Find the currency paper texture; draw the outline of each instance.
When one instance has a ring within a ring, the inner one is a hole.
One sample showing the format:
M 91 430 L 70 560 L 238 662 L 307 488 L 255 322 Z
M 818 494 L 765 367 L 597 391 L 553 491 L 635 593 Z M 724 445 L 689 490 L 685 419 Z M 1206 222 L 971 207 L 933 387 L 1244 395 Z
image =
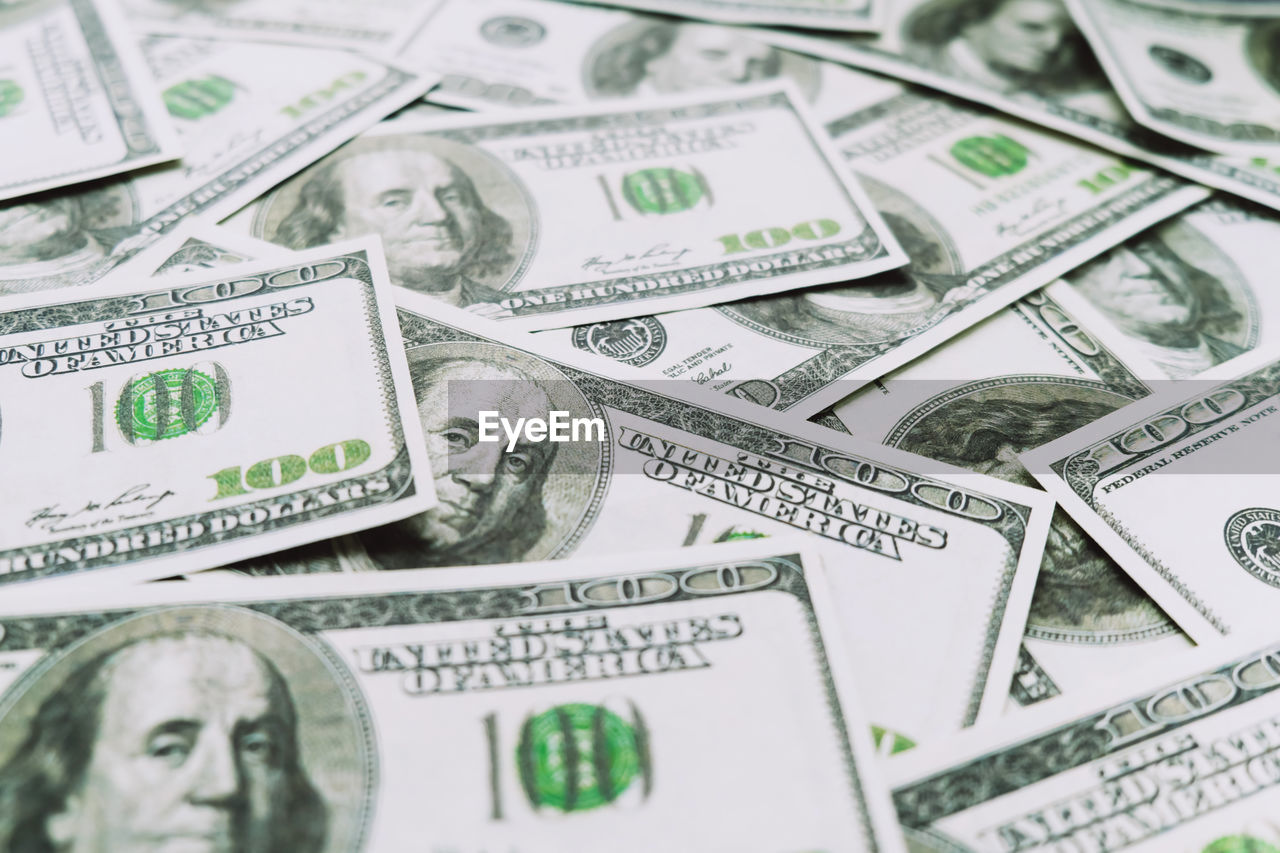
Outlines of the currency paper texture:
M 1155 165 L 1193 181 L 1230 192 L 1280 210 L 1280 156 L 1224 157 L 1179 143 L 1134 122 L 1060 0 L 1011 0 L 973 5 L 951 0 L 889 0 L 884 30 L 876 36 L 851 36 L 839 39 L 760 30 L 756 34 L 775 45 L 888 74 L 982 103 L 1115 152 Z
M 419 97 L 433 80 L 348 51 L 277 44 L 153 37 L 144 40 L 144 52 L 183 137 L 184 157 L 181 163 L 131 176 L 0 205 L 0 295 L 93 283 L 188 219 L 201 215 L 211 222 L 232 212 L 397 108 Z
M 1052 853 L 1123 850 L 1142 853 L 1266 853 L 1280 848 L 1277 785 L 1280 781 L 1280 647 L 1236 642 L 1211 656 L 1200 650 L 1176 668 L 1163 667 L 1124 682 L 1099 682 L 1097 689 L 1111 698 L 1087 697 L 1060 715 L 1024 720 L 1023 724 L 959 737 L 945 749 L 909 755 L 889 766 L 895 809 L 913 853 Z
M 1150 393 L 1150 388 L 1133 370 L 1143 363 L 1139 352 L 1107 345 L 1091 328 L 1053 298 L 1052 287 L 1026 298 L 841 402 L 833 410 L 851 434 L 1033 487 L 1036 481 L 1020 464 L 1016 454 L 1047 443 Z M 1090 693 L 1098 680 L 1181 653 L 1192 644 L 1112 559 L 1061 510 L 1055 510 L 1009 696 L 1018 707 Z
M 806 418 L 839 401 L 864 384 L 917 357 L 1087 259 L 1207 196 L 1205 190 L 1121 161 L 1109 154 L 956 102 L 869 78 L 841 92 L 845 110 L 825 125 L 836 146 L 911 259 L 907 267 L 843 286 L 815 288 L 652 317 L 587 325 L 554 334 L 582 349 L 640 367 L 655 378 L 685 379 Z
M 374 571 L 604 555 L 801 532 L 830 566 L 838 610 L 859 641 L 852 650 L 862 683 L 874 685 L 865 701 L 872 723 L 911 744 L 943 737 L 1003 707 L 1052 507 L 1044 494 L 843 436 L 723 395 L 698 394 L 684 382 L 651 382 L 620 364 L 598 373 L 599 360 L 442 305 L 428 297 L 402 291 L 397 296 L 410 367 L 440 502 L 438 509 L 399 524 L 252 562 L 240 569 L 256 574 Z M 487 421 L 559 417 L 598 427 L 563 442 L 485 438 L 479 422 Z M 904 639 L 902 624 L 920 626 Z
M 901 853 L 904 848 L 875 765 L 835 612 L 812 553 L 780 540 L 593 560 L 403 573 L 363 579 L 357 588 L 337 577 L 239 583 L 170 583 L 0 608 L 0 845 L 44 843 L 51 850 L 71 836 L 136 850 L 135 841 L 185 850 L 193 837 L 211 849 L 323 853 L 412 850 L 456 853 L 519 849 L 531 853 L 597 849 L 603 837 L 610 851 L 699 850 Z
M 907 260 L 863 191 L 840 164 L 821 128 L 809 120 L 793 89 L 773 86 L 601 107 L 550 108 L 499 118 L 472 115 L 381 126 L 295 177 L 255 206 L 248 226 L 254 235 L 292 249 L 322 244 L 338 237 L 380 233 L 395 284 L 527 329 L 552 328 L 693 307 L 797 287 L 859 278 L 900 266 Z M 247 212 L 232 221 L 244 228 Z
M 85 300 L 60 302 L 27 297 L 0 301 L 0 458 L 10 496 L 0 517 L 0 584 L 72 576 L 89 585 L 97 575 L 117 580 L 150 579 L 207 568 L 414 515 L 435 504 L 426 460 L 384 264 L 371 241 L 298 255 L 286 265 L 239 266 L 235 278 L 189 276 L 159 290 L 151 279 L 120 280 Z
M 1275 509 L 1277 480 L 1274 449 L 1280 429 L 1280 364 L 1274 350 L 1257 352 L 1223 365 L 1218 371 L 1240 371 L 1228 382 L 1211 375 L 1177 384 L 1021 457 L 1024 464 L 1088 533 L 1197 641 L 1214 641 L 1227 633 L 1265 631 L 1274 624 L 1267 602 L 1280 600 L 1280 582 L 1275 543 L 1280 535 L 1280 509 Z
M 572 103 L 711 90 L 781 78 L 791 80 L 818 110 L 835 82 L 847 77 L 870 81 L 869 75 L 771 46 L 750 29 L 631 13 L 623 10 L 540 0 L 442 0 L 427 23 L 405 44 L 398 61 L 441 75 L 440 84 L 426 96 L 434 103 L 479 110 L 563 102 Z
M 176 133 L 156 87 L 114 0 L 24 0 L 0 4 L 0 137 L 6 141 L 0 165 L 0 200 L 112 175 L 175 159 L 182 153 Z
M 1212 151 L 1242 157 L 1280 159 L 1280 20 L 1191 12 L 1155 6 L 1141 0 L 1066 0 L 1074 19 L 1086 36 L 1128 112 L 1139 122 L 1174 139 Z
M 608 0 L 595 5 L 620 6 L 638 10 L 738 24 L 759 24 L 845 31 L 869 31 L 878 29 L 883 0 Z
M 280 41 L 314 44 L 357 50 L 382 56 L 392 56 L 439 0 L 287 0 L 223 0 L 219 2 L 185 2 L 181 0 L 121 0 L 131 21 L 137 28 L 160 33 L 232 39 Z

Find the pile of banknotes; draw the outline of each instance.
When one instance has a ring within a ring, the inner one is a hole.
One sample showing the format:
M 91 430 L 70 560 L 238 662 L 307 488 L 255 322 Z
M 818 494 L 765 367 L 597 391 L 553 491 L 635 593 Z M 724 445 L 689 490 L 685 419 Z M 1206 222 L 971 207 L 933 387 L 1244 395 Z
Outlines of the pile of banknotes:
M 1280 853 L 1280 0 L 0 0 L 0 853 L 1109 853 Z

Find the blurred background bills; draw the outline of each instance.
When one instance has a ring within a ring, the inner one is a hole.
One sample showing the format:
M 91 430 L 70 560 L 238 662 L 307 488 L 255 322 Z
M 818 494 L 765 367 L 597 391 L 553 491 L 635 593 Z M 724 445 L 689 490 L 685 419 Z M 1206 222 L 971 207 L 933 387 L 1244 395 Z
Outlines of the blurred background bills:
M 1269 695 L 1280 682 L 1280 498 L 1276 486 L 1280 383 L 1280 2 L 1236 0 L 0 0 L 0 849 L 21 853 L 277 853 L 585 853 L 606 850 L 778 853 L 1280 853 L 1280 740 Z

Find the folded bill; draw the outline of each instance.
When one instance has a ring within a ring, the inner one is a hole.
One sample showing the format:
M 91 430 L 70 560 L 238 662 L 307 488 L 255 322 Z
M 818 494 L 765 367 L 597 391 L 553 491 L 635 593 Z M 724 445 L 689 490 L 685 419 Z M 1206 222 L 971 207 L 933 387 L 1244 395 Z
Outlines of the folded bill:
M 435 505 L 428 468 L 384 265 L 373 241 L 303 253 L 283 264 L 239 265 L 233 277 L 189 276 L 158 289 L 155 281 L 118 279 L 87 300 L 63 301 L 26 297 L 0 301 L 1 460 L 9 496 L 0 518 L 0 584 L 73 576 L 82 584 L 95 585 L 93 578 L 152 579 L 215 566 L 410 516 Z
M 590 1 L 599 5 L 618 6 L 645 11 L 738 24 L 757 24 L 855 32 L 879 29 L 884 0 L 607 0 L 603 2 Z
M 872 722 L 900 746 L 943 736 L 1002 708 L 1053 505 L 1042 493 L 843 436 L 723 395 L 701 393 L 682 382 L 648 382 L 622 364 L 600 373 L 597 359 L 454 309 L 419 293 L 398 292 L 401 324 L 440 503 L 437 509 L 399 524 L 240 565 L 253 574 L 377 571 L 614 554 L 802 532 L 830 566 L 840 617 L 853 629 L 855 659 Z
M 150 74 L 114 0 L 48 0 L 44 2 L 10 2 L 0 5 L 0 136 L 6 141 L 0 162 L 0 200 L 113 175 L 177 158 L 182 152 L 177 135 Z
M 150 37 L 143 42 L 144 52 L 178 126 L 185 150 L 182 163 L 123 178 L 0 204 L 0 295 L 92 283 L 179 225 L 199 215 L 212 222 L 231 213 L 299 169 L 424 92 L 434 78 L 416 75 L 375 59 L 347 51 L 277 44 Z
M 237 0 L 233 2 L 182 2 L 178 0 L 121 0 L 131 21 L 136 27 L 153 32 L 215 38 L 281 41 L 345 48 L 390 56 L 410 37 L 439 0 L 361 0 L 357 3 L 335 0 Z
M 1051 288 L 1028 297 L 851 396 L 833 409 L 851 434 L 1033 487 L 1036 482 L 1018 461 L 1017 454 L 1055 439 L 1151 393 L 1132 365 L 1144 363 L 1122 337 L 1115 349 L 1050 295 Z M 1112 559 L 1061 510 L 1055 510 L 1009 698 L 1017 707 L 1090 693 L 1098 680 L 1178 654 L 1192 644 Z
M 810 103 L 821 104 L 834 82 L 848 76 L 865 79 L 868 75 L 768 45 L 747 29 L 702 22 L 658 17 L 605 8 L 539 0 L 442 0 L 430 19 L 401 50 L 400 61 L 441 75 L 441 83 L 426 96 L 431 102 L 478 110 L 563 102 L 567 103 L 709 90 L 782 78 L 795 83 Z
M 681 378 L 808 418 L 861 386 L 910 361 L 1102 251 L 1205 198 L 1208 191 L 1132 165 L 1105 153 L 1009 119 L 869 77 L 840 91 L 843 109 L 825 128 L 911 260 L 907 267 L 844 286 L 811 288 L 698 310 L 578 327 L 553 334 L 582 349 L 639 367 L 656 378 Z
M 544 108 L 499 118 L 472 115 L 390 123 L 320 161 L 234 219 L 235 226 L 290 249 L 321 244 L 338 236 L 380 233 L 395 284 L 527 329 L 552 328 L 693 307 L 802 286 L 859 278 L 900 266 L 907 260 L 862 190 L 841 165 L 821 127 L 811 122 L 793 89 L 771 84 L 730 94 L 710 93 L 599 107 Z
M 1188 634 L 1198 641 L 1214 641 L 1229 633 L 1267 630 L 1275 623 L 1266 602 L 1280 601 L 1280 576 L 1276 542 L 1280 542 L 1280 510 L 1273 508 L 1280 474 L 1274 467 L 1280 400 L 1280 362 L 1274 349 L 1249 354 L 1195 380 L 1185 380 L 1021 457 L 1023 463 L 1061 504 Z
M 211 849 L 303 853 L 357 850 L 489 851 L 515 849 L 535 853 L 597 849 L 604 837 L 609 851 L 904 851 L 872 754 L 835 613 L 812 551 L 781 540 L 591 560 L 406 573 L 364 579 L 357 589 L 339 579 L 155 584 L 26 605 L 8 601 L 0 611 L 0 659 L 7 672 L 0 698 L 0 844 L 63 846 L 70 837 L 120 845 L 139 839 L 177 849 L 195 837 Z
M 775 45 L 899 77 L 967 98 L 1193 180 L 1280 210 L 1280 156 L 1224 157 L 1182 144 L 1133 122 L 1061 0 L 1001 0 L 976 6 L 954 0 L 888 0 L 885 28 L 877 36 L 851 36 L 839 39 L 760 30 L 755 34 Z
M 1095 335 L 1112 346 L 1120 346 L 1123 338 L 1154 368 L 1151 378 L 1190 378 L 1249 351 L 1280 345 L 1280 291 L 1273 286 L 1273 248 L 1280 239 L 1280 215 L 1226 199 L 1213 199 L 1155 227 L 1064 276 L 1065 282 L 1053 283 L 1048 292 L 1080 318 Z
M 1198 650 L 1176 667 L 1132 675 L 1127 681 L 1098 684 L 1107 698 L 1089 696 L 1060 713 L 1027 719 L 1021 724 L 963 734 L 941 749 L 924 750 L 889 765 L 894 805 L 911 850 L 921 853 L 1012 853 L 1016 851 L 1132 851 L 1136 853 L 1264 853 L 1280 848 L 1277 784 L 1280 780 L 1280 691 L 1280 647 L 1236 642 L 1210 655 Z
M 1135 0 L 1065 0 L 1076 23 L 1086 37 L 1129 113 L 1141 124 L 1179 141 L 1218 153 L 1243 157 L 1280 158 L 1280 21 L 1208 12 L 1196 13 Z
M 219 270 L 240 265 L 249 261 L 291 257 L 292 252 L 221 226 L 205 223 L 198 220 L 178 228 L 134 257 L 125 265 L 101 281 L 101 286 L 110 288 L 112 282 L 126 278 L 172 276 L 207 270 Z

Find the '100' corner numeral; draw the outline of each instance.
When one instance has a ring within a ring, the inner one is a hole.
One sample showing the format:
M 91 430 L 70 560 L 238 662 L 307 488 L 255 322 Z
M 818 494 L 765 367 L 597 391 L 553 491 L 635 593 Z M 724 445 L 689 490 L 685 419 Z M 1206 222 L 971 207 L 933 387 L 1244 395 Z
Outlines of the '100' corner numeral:
M 240 466 L 229 467 L 208 476 L 216 482 L 217 493 L 211 500 L 250 494 L 252 489 L 271 489 L 292 483 L 303 477 L 309 470 L 316 474 L 331 474 L 345 472 L 362 464 L 371 457 L 371 446 L 358 438 L 326 445 L 313 452 L 308 459 L 292 454 L 262 460 L 252 465 L 244 472 Z

